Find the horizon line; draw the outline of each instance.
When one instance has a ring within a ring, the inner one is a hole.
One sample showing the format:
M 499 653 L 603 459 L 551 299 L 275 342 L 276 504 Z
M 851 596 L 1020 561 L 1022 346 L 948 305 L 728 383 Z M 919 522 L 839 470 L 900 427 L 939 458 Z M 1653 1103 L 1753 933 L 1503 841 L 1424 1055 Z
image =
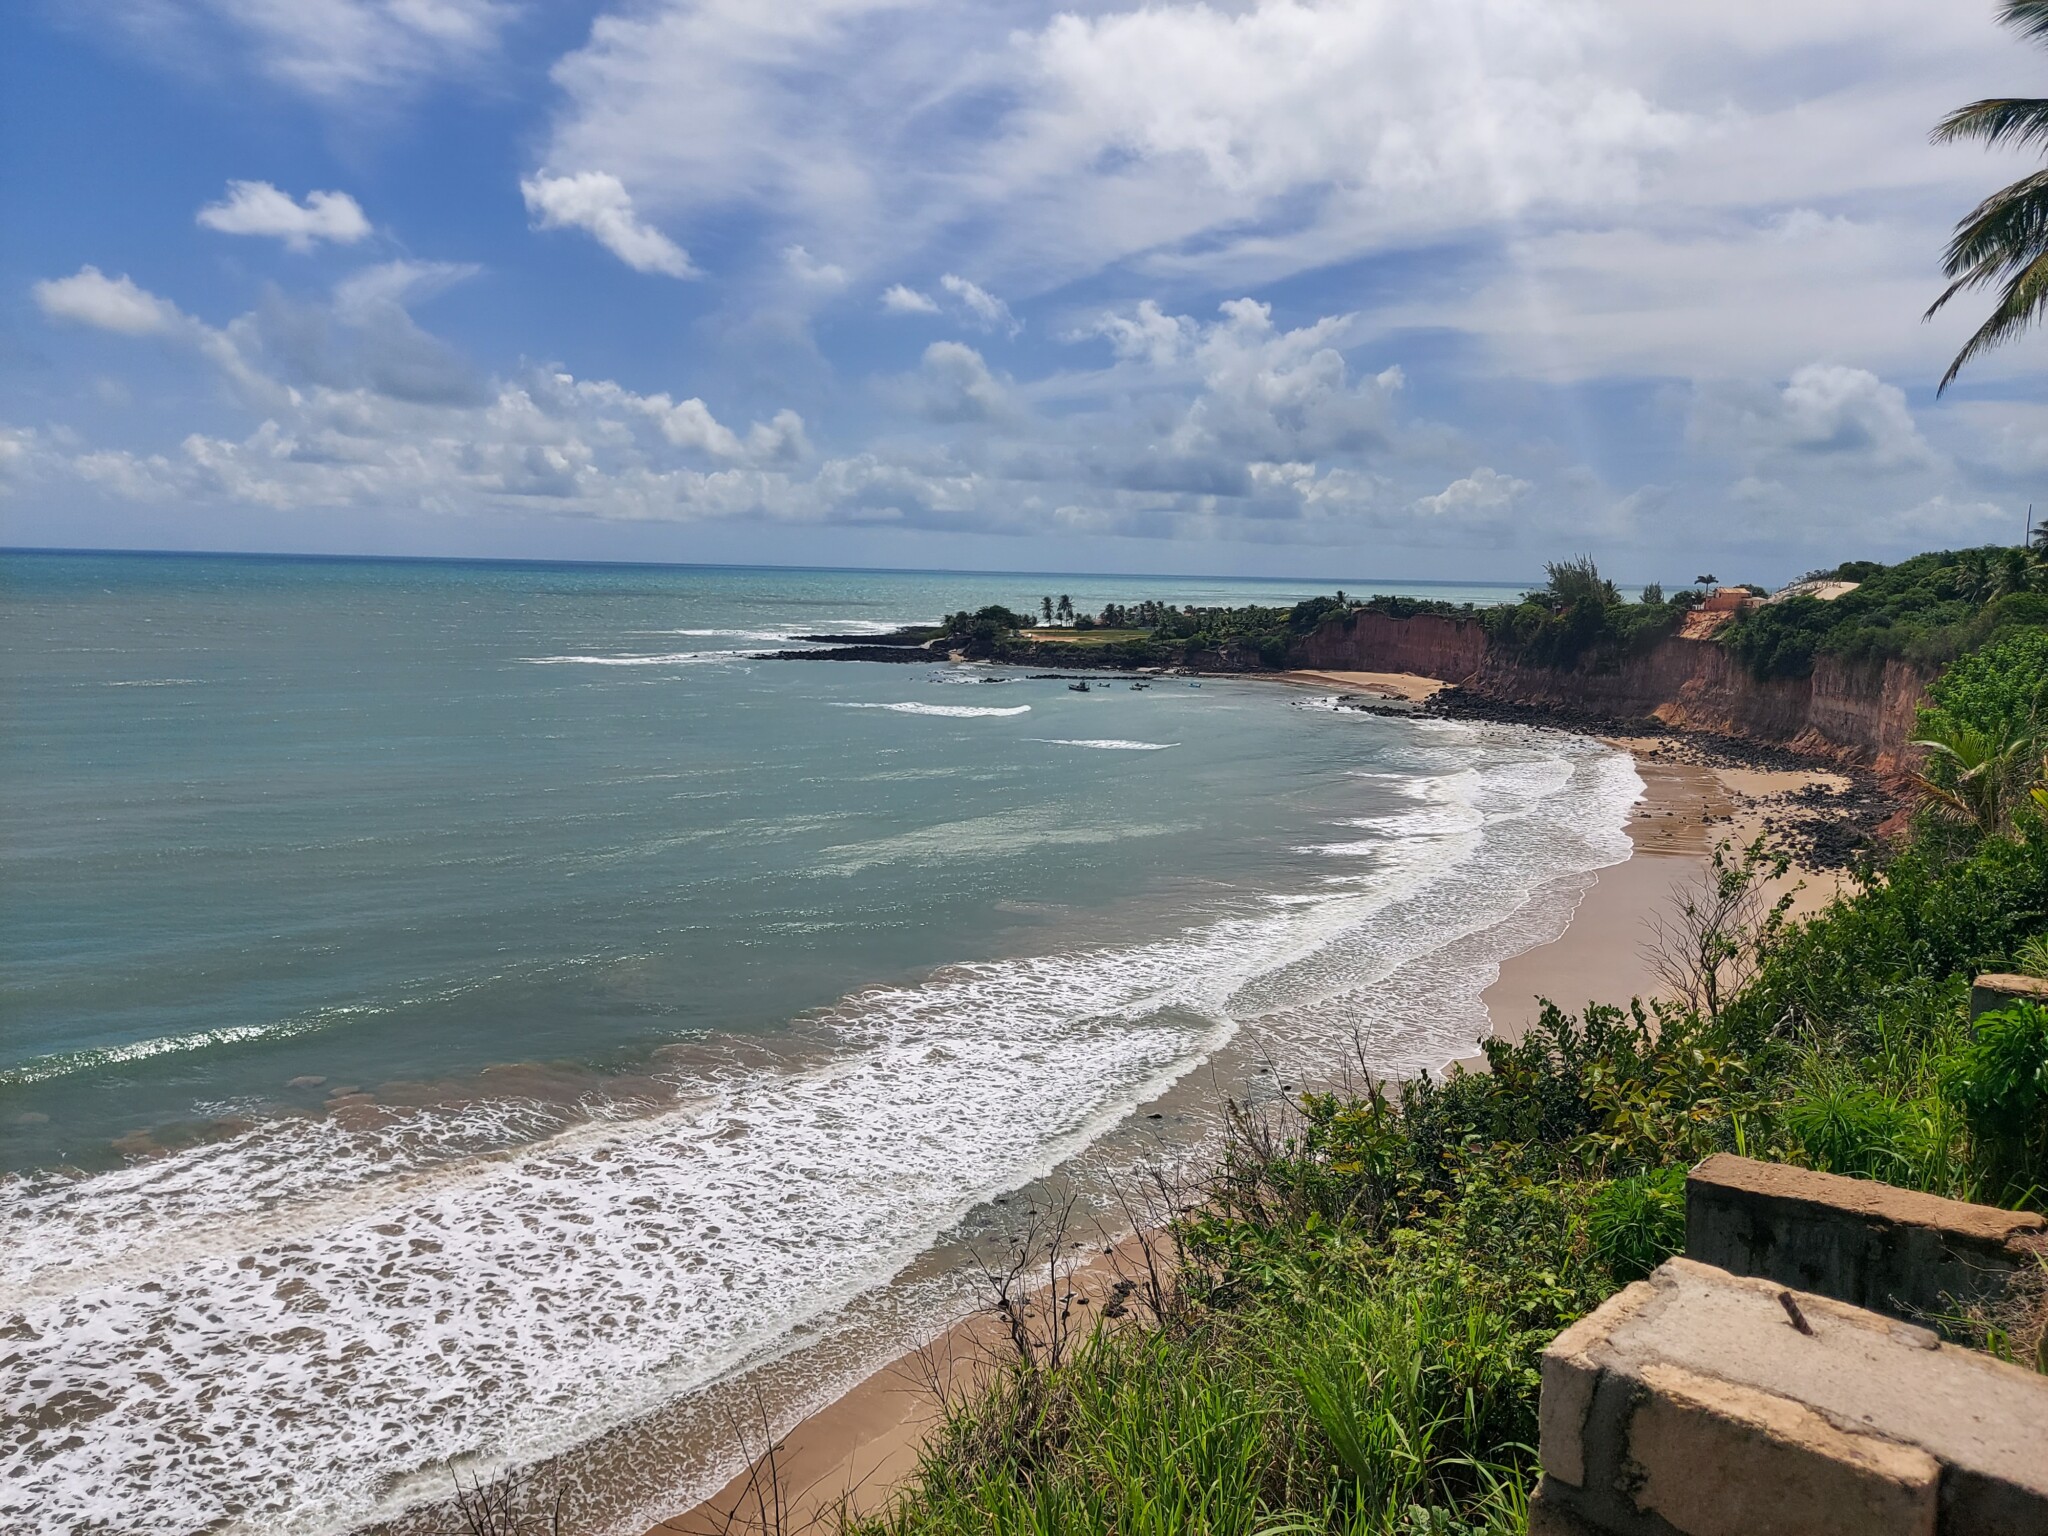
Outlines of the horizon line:
M 131 548 L 0 545 L 0 557 L 16 555 L 91 557 L 135 557 L 355 563 L 579 567 L 628 570 L 783 571 L 798 573 L 999 577 L 1083 577 L 1096 580 L 1167 580 L 1285 584 L 1323 583 L 1326 579 L 1301 576 L 1255 576 L 1157 572 L 1066 571 L 936 567 L 880 567 L 731 562 L 620 560 L 502 556 L 456 556 L 228 550 L 190 550 Z M 1364 580 L 1395 581 L 1424 586 L 1510 588 L 1529 589 L 1535 582 L 1468 579 L 1369 577 Z

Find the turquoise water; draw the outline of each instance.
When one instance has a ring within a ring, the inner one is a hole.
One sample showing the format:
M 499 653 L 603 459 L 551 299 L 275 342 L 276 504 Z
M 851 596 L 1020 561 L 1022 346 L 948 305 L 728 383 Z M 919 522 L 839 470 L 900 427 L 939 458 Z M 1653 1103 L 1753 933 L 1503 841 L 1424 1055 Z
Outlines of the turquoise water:
M 805 632 L 878 630 L 991 601 L 1290 602 L 1319 588 L 1272 582 L 17 554 L 4 559 L 5 845 L 0 847 L 0 1164 L 17 1171 L 0 1225 L 0 1322 L 26 1343 L 0 1366 L 0 1514 L 35 1510 L 47 1529 L 340 1531 L 405 1504 L 450 1457 L 554 1452 L 677 1399 L 856 1304 L 1000 1194 L 1085 1151 L 1173 1082 L 1247 1044 L 1310 1072 L 1366 1045 L 1379 1068 L 1409 1072 L 1465 1053 L 1497 958 L 1555 931 L 1542 893 L 1626 854 L 1621 820 L 1639 785 L 1624 758 L 1566 737 L 1341 713 L 1314 695 L 1251 681 L 1075 692 L 1004 669 L 771 662 L 751 654 Z M 1491 602 L 1514 589 L 1344 585 Z M 63 1399 L 61 1446 L 28 1409 Z

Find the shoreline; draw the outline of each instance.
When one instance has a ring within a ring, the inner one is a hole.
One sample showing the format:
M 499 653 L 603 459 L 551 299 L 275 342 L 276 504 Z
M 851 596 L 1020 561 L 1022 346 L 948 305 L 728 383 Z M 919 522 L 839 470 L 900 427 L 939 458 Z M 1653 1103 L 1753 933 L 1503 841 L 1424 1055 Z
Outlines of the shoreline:
M 1559 937 L 1509 958 L 1483 996 L 1494 1037 L 1515 1040 L 1537 1016 L 1541 995 L 1572 1012 L 1592 1001 L 1620 1004 L 1663 991 L 1643 947 L 1656 918 L 1672 916 L 1684 886 L 1705 880 L 1713 845 L 1728 840 L 1741 847 L 1765 829 L 1769 806 L 1811 783 L 1842 782 L 1829 770 L 1767 770 L 1691 762 L 1659 738 L 1605 737 L 1608 746 L 1631 753 L 1645 787 L 1626 824 L 1633 848 L 1626 860 L 1553 889 L 1574 907 Z M 698 1505 L 651 1525 L 645 1536 L 729 1536 L 736 1531 L 797 1531 L 840 1510 L 874 1514 L 915 1474 L 923 1443 L 941 1420 L 939 1390 L 984 1381 L 1003 1341 L 991 1312 L 962 1317 L 926 1346 L 899 1356 L 776 1437 L 776 1467 L 784 1492 L 780 1510 L 763 1505 L 758 1475 L 750 1467 Z M 1299 672 L 1267 675 L 1296 686 L 1336 688 L 1406 702 L 1426 700 L 1444 685 L 1436 680 L 1404 674 Z M 1794 867 L 1778 888 L 1798 886 L 1793 915 L 1809 915 L 1833 895 L 1836 877 L 1825 871 Z M 1099 1256 L 1074 1274 L 1077 1291 L 1098 1290 L 1117 1273 L 1118 1258 Z

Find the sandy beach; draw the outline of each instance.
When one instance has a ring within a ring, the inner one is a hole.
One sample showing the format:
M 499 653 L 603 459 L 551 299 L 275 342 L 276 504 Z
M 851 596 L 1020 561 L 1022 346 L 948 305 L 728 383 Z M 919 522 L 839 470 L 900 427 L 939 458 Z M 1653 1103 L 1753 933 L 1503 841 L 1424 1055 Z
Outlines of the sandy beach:
M 941 1421 L 943 1404 L 980 1389 L 1015 1351 L 1004 1323 L 993 1311 L 982 1311 L 960 1321 L 926 1346 L 902 1355 L 823 1408 L 800 1421 L 775 1443 L 772 1458 L 757 1453 L 754 1463 L 700 1505 L 652 1526 L 646 1536 L 726 1536 L 742 1531 L 760 1536 L 836 1525 L 839 1513 L 872 1514 L 916 1471 L 923 1442 Z M 1067 1272 L 1055 1286 L 1039 1286 L 1025 1322 L 1034 1337 L 1044 1337 L 1049 1296 L 1065 1310 L 1071 1340 L 1083 1338 L 1115 1300 L 1119 1286 L 1143 1281 L 1149 1241 L 1155 1264 L 1170 1261 L 1165 1238 L 1130 1234 Z
M 1576 904 L 1561 936 L 1509 960 L 1484 997 L 1496 1035 L 1514 1039 L 1537 1017 L 1542 997 L 1573 1011 L 1592 1001 L 1621 1004 L 1662 991 L 1649 952 L 1658 919 L 1674 916 L 1683 888 L 1703 882 L 1716 844 L 1745 845 L 1762 831 L 1770 803 L 1817 782 L 1833 788 L 1846 781 L 1825 771 L 1771 771 L 1688 762 L 1666 737 L 1610 740 L 1634 755 L 1646 789 L 1627 826 L 1635 848 L 1630 859 L 1560 889 L 1555 899 Z M 915 1471 L 921 1444 L 940 1419 L 939 1386 L 955 1393 L 974 1386 L 1008 1346 L 994 1317 L 983 1313 L 958 1324 L 925 1349 L 906 1354 L 790 1429 L 778 1442 L 775 1469 L 781 1504 L 776 1509 L 758 1472 L 743 1473 L 703 1504 L 654 1526 L 647 1536 L 713 1536 L 768 1527 L 791 1531 L 834 1517 L 840 1508 L 873 1512 Z M 1284 674 L 1286 682 L 1403 699 L 1427 699 L 1442 684 L 1406 674 L 1319 672 Z M 1794 868 L 1778 889 L 1795 889 L 1794 914 L 1815 911 L 1835 893 L 1835 874 Z M 1099 1300 L 1118 1271 L 1112 1260 L 1100 1256 L 1074 1279 L 1076 1293 Z
M 1335 670 L 1296 670 L 1272 674 L 1277 680 L 1288 683 L 1322 687 L 1333 686 L 1345 692 L 1369 695 L 1394 700 L 1419 702 L 1430 698 L 1447 686 L 1443 681 L 1418 674 Z

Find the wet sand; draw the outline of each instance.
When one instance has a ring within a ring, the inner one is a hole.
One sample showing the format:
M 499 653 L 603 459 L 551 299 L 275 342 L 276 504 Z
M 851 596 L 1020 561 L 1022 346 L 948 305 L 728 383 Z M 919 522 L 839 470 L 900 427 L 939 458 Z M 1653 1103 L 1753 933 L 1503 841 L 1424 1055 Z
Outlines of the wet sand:
M 1269 674 L 1280 681 L 1315 686 L 1333 686 L 1345 692 L 1367 694 L 1389 699 L 1419 702 L 1432 697 L 1447 685 L 1441 680 L 1409 673 L 1321 670 L 1298 670 Z

